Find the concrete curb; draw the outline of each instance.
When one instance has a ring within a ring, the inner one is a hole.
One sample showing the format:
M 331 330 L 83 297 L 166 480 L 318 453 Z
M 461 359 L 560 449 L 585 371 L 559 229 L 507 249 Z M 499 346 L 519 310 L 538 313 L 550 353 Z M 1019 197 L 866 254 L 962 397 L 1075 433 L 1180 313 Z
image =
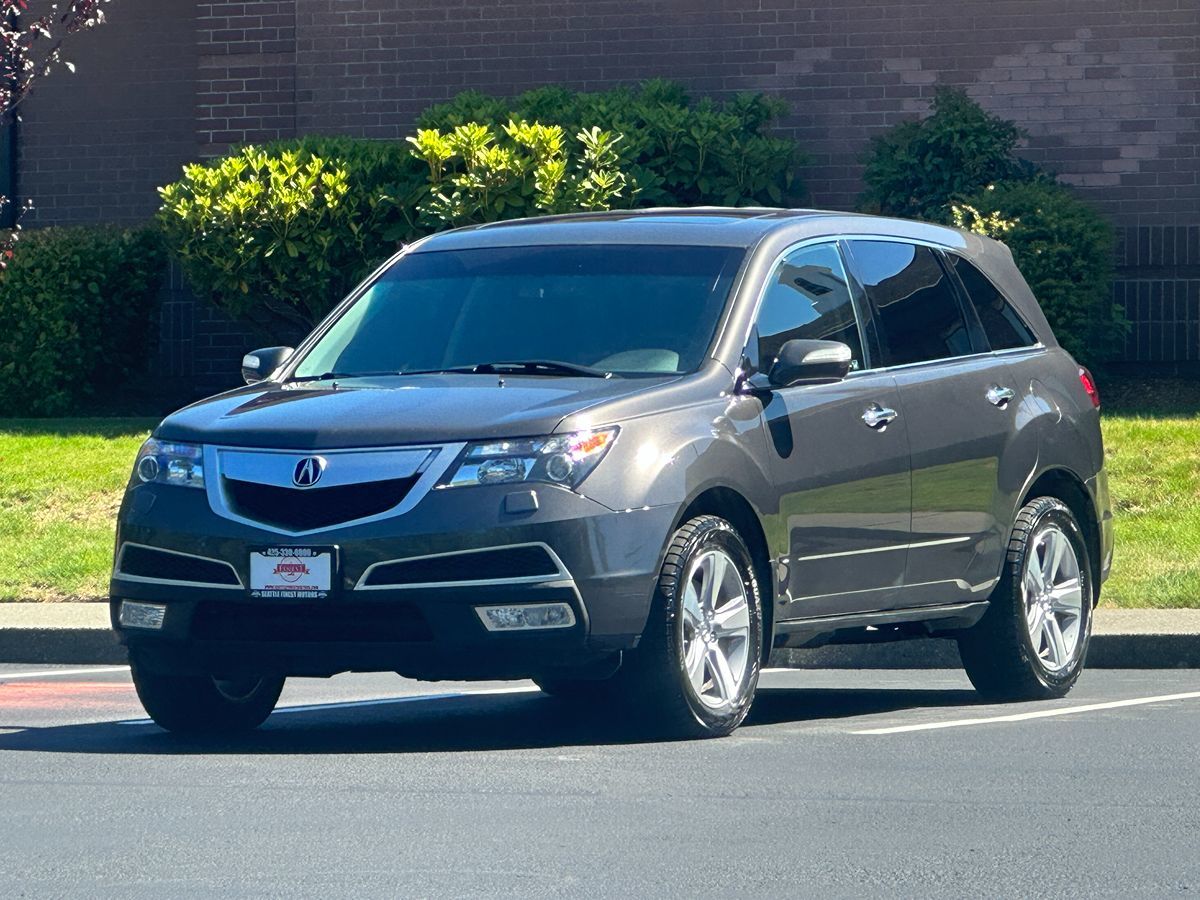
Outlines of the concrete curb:
M 962 668 L 956 642 L 944 639 L 925 639 L 874 645 L 833 645 L 807 650 L 777 650 L 772 654 L 770 665 L 786 668 L 809 669 L 927 669 Z M 1093 634 L 1088 653 L 1086 667 L 1097 669 L 1151 669 L 1200 668 L 1200 634 L 1152 634 Z
M 0 663 L 91 665 L 125 664 L 128 657 L 109 628 L 108 604 L 99 603 L 45 604 L 0 604 Z M 1200 610 L 1125 610 L 1101 609 L 1097 611 L 1087 665 L 1092 668 L 1200 668 Z M 804 650 L 778 650 L 773 652 L 770 665 L 793 668 L 939 669 L 961 667 L 956 645 L 952 640 L 927 639 L 874 645 L 836 645 Z

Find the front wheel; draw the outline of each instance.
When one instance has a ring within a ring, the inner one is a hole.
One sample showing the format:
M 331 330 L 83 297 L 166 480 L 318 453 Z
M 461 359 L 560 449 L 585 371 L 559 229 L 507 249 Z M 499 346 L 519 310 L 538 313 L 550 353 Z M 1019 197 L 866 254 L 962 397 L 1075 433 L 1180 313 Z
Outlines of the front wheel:
M 160 672 L 145 666 L 134 655 L 131 659 L 131 673 L 136 691 L 147 713 L 161 728 L 178 733 L 200 735 L 244 732 L 256 728 L 271 714 L 281 693 L 285 679 L 281 676 L 250 676 L 234 679 L 220 679 L 207 675 L 183 675 Z
M 1009 545 L 1005 570 L 990 599 L 989 609 L 979 623 L 959 636 L 959 650 L 968 676 L 981 695 L 996 700 L 1032 700 L 1065 697 L 1081 675 L 1090 638 L 1095 594 L 1086 542 L 1080 526 L 1068 507 L 1053 497 L 1039 497 L 1030 502 L 1019 512 Z
M 623 693 L 633 712 L 654 731 L 667 737 L 714 737 L 729 734 L 745 719 L 753 700 L 759 675 L 762 646 L 761 598 L 750 551 L 732 524 L 716 516 L 700 516 L 686 522 L 674 534 L 665 558 L 646 630 L 637 649 L 630 652 L 611 684 Z

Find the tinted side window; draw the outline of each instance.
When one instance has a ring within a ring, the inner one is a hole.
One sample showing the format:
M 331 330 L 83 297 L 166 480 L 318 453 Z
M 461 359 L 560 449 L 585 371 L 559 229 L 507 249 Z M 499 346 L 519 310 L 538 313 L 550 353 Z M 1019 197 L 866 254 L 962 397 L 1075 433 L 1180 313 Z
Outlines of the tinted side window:
M 837 248 L 832 243 L 798 249 L 783 260 L 773 274 L 759 312 L 757 324 L 757 366 L 764 371 L 770 368 L 783 344 L 791 339 L 810 339 L 842 342 L 851 348 L 854 368 L 863 368 L 864 360 L 861 336 L 847 280 Z
M 1001 350 L 1025 347 L 1035 344 L 1037 340 L 1015 310 L 985 274 L 965 258 L 951 254 L 950 259 L 976 311 L 992 349 Z
M 855 269 L 879 315 L 886 365 L 901 365 L 971 354 L 973 350 L 963 313 L 948 276 L 933 251 L 926 247 L 882 241 L 851 241 Z

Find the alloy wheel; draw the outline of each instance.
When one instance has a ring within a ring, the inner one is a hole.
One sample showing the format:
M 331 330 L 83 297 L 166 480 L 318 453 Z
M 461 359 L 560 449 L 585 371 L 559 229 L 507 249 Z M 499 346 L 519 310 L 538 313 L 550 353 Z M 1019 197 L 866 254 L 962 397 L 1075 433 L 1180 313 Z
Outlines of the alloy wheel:
M 1048 525 L 1037 533 L 1031 544 L 1022 581 L 1022 592 L 1028 629 L 1034 651 L 1047 671 L 1056 673 L 1066 669 L 1074 660 L 1079 651 L 1084 623 L 1084 593 L 1078 556 L 1067 534 L 1056 525 Z
M 751 620 L 745 584 L 737 564 L 723 550 L 711 549 L 700 554 L 693 562 L 688 573 L 682 599 L 682 666 L 691 691 L 701 703 L 713 710 L 726 710 L 739 700 L 748 671 Z

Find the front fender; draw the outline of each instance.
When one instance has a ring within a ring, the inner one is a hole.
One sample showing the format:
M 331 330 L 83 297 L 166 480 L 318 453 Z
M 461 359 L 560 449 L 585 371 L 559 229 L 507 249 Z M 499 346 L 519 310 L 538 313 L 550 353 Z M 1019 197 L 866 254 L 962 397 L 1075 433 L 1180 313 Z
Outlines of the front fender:
M 580 490 L 613 510 L 673 505 L 681 511 L 705 490 L 719 486 L 737 491 L 758 510 L 767 511 L 773 502 L 761 429 L 761 404 L 751 396 L 729 394 L 706 403 L 622 421 L 620 435 L 605 459 Z

